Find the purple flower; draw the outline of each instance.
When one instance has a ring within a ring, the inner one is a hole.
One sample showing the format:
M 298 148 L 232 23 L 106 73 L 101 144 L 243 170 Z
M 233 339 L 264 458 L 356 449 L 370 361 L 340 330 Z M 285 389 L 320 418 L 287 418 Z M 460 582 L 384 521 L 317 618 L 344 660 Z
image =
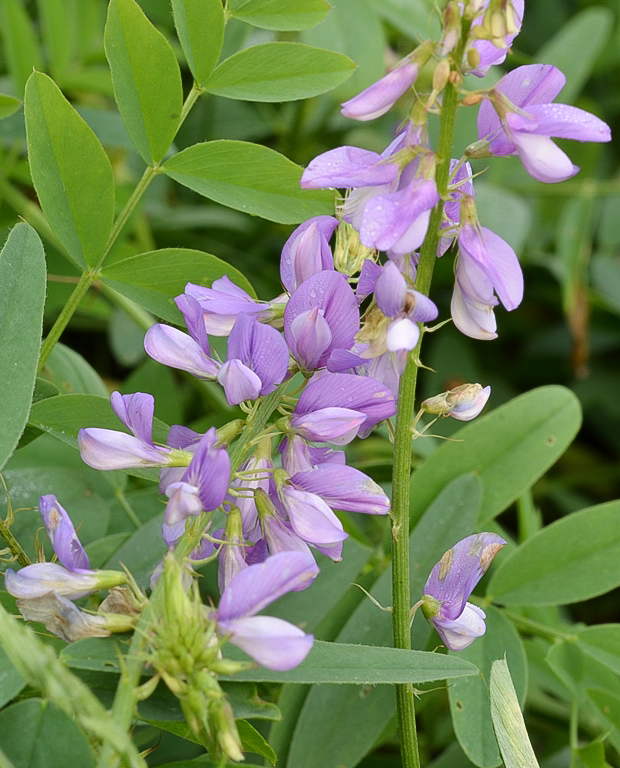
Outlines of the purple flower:
M 217 378 L 224 388 L 229 405 L 236 405 L 247 399 L 255 399 L 259 396 L 273 392 L 286 376 L 289 362 L 289 353 L 287 345 L 280 333 L 271 327 L 260 323 L 253 317 L 241 314 L 237 318 L 229 336 L 227 361 L 220 368 Z
M 295 416 L 308 414 L 328 407 L 345 408 L 363 413 L 367 418 L 361 427 L 366 432 L 381 421 L 395 415 L 396 405 L 393 393 L 379 382 L 371 378 L 344 373 L 325 373 L 310 381 L 300 396 L 294 411 Z
M 5 588 L 13 597 L 26 599 L 42 597 L 50 592 L 74 600 L 94 592 L 100 589 L 107 588 L 125 583 L 126 579 L 125 574 L 111 571 L 87 571 L 73 572 L 56 563 L 35 563 L 22 568 L 16 573 L 11 569 L 6 569 L 4 582 Z
M 119 419 L 131 430 L 133 436 L 118 431 L 100 428 L 79 429 L 78 438 L 79 449 L 83 461 L 93 468 L 106 470 L 163 466 L 170 462 L 170 448 L 155 446 L 152 439 L 152 427 L 154 411 L 154 399 L 151 395 L 143 393 L 135 393 L 131 395 L 122 395 L 117 391 L 110 396 L 111 405 Z
M 190 296 L 183 294 L 175 300 L 183 314 L 190 335 L 170 326 L 159 324 L 152 326 L 144 336 L 144 349 L 150 357 L 167 366 L 186 371 L 199 378 L 213 380 L 218 373 L 219 363 L 210 357 L 210 349 L 201 308 L 197 301 Z
M 39 509 L 53 548 L 61 564 L 70 571 L 78 573 L 89 570 L 89 560 L 72 523 L 66 511 L 59 503 L 55 495 L 50 494 L 39 497 Z
M 479 60 L 475 68 L 470 70 L 472 74 L 482 78 L 492 66 L 503 63 L 514 39 L 520 31 L 524 12 L 524 0 L 507 0 L 504 11 L 494 11 L 496 25 L 499 20 L 504 20 L 500 27 L 503 33 L 500 37 L 493 36 L 489 39 L 480 39 L 473 42 L 470 48 L 476 50 Z M 472 23 L 472 29 L 484 22 L 482 14 Z M 481 7 L 485 9 L 489 7 L 489 0 L 484 0 Z M 493 15 L 490 20 L 491 30 L 493 29 Z
M 315 274 L 303 282 L 290 298 L 284 313 L 284 337 L 293 355 L 303 370 L 314 370 L 324 366 L 332 350 L 338 348 L 351 348 L 360 323 L 359 311 L 355 295 L 343 275 L 334 271 L 325 270 Z
M 292 434 L 284 439 L 279 448 L 282 458 L 282 466 L 289 475 L 311 469 L 321 463 L 334 463 L 340 465 L 345 464 L 345 455 L 343 451 L 338 451 L 328 446 L 314 446 L 298 435 Z
M 418 74 L 418 64 L 405 61 L 353 98 L 343 103 L 341 111 L 344 116 L 361 121 L 367 121 L 372 120 L 386 113 L 393 105 L 413 84 Z
M 521 302 L 523 295 L 523 275 L 514 250 L 501 238 L 486 228 L 475 225 L 467 221 L 462 227 L 458 237 L 459 253 L 456 268 L 456 279 L 451 306 L 452 318 L 457 328 L 470 337 L 485 340 L 496 338 L 496 325 L 492 308 L 498 304 L 495 293 L 507 310 L 515 309 Z
M 329 240 L 338 224 L 338 220 L 331 216 L 317 216 L 308 220 L 295 229 L 283 247 L 280 263 L 280 274 L 282 283 L 290 294 L 299 287 L 306 279 L 322 270 L 334 270 L 333 256 L 329 244 Z
M 364 205 L 360 228 L 360 240 L 366 246 L 385 251 L 389 250 L 398 256 L 412 252 L 422 244 L 427 232 L 431 210 L 440 200 L 434 180 L 415 178 L 399 190 L 375 196 Z
M 288 483 L 284 483 L 279 490 L 279 500 L 288 515 L 292 531 L 304 541 L 314 545 L 322 552 L 325 548 L 338 551 L 335 559 L 341 559 L 341 543 L 349 536 L 344 530 L 341 522 L 327 503 L 317 494 L 299 489 Z
M 478 138 L 488 141 L 490 153 L 497 156 L 518 154 L 528 173 L 539 181 L 552 183 L 565 180 L 576 174 L 580 168 L 574 166 L 566 154 L 554 144 L 550 137 L 573 139 L 581 141 L 606 142 L 611 140 L 611 131 L 605 122 L 585 111 L 569 105 L 551 103 L 565 83 L 565 76 L 552 65 L 534 64 L 517 68 L 503 77 L 497 84 L 491 97 L 492 103 L 485 101 L 481 105 L 478 117 Z
M 268 558 L 265 562 L 249 566 L 233 577 L 223 593 L 217 610 L 212 614 L 217 622 L 218 633 L 222 636 L 229 636 L 229 640 L 244 651 L 260 664 L 274 670 L 285 670 L 293 668 L 303 661 L 312 647 L 313 636 L 306 634 L 300 629 L 282 619 L 254 615 L 276 599 L 317 574 L 319 570 L 313 559 L 300 552 L 282 552 Z
M 234 284 L 226 275 L 212 282 L 211 289 L 191 283 L 186 284 L 185 294 L 196 300 L 202 309 L 206 331 L 210 334 L 216 336 L 227 336 L 230 332 L 238 315 L 243 314 L 254 316 L 262 322 L 269 322 L 275 315 L 270 303 L 255 300 L 243 290 Z
M 345 146 L 328 151 L 314 158 L 303 172 L 300 184 L 303 189 L 332 188 L 347 188 L 373 186 L 388 184 L 395 180 L 400 171 L 399 166 L 389 162 L 380 155 L 374 152 L 350 146 Z
M 488 568 L 496 554 L 507 543 L 495 533 L 482 533 L 472 535 L 460 541 L 443 555 L 441 559 L 433 568 L 424 588 L 424 597 L 422 601 L 422 609 L 426 617 L 435 628 L 446 646 L 453 651 L 463 650 L 485 632 L 484 613 L 481 609 L 467 602 L 467 599 Z
M 215 509 L 223 502 L 228 489 L 230 477 L 230 459 L 225 448 L 217 445 L 217 436 L 215 428 L 210 428 L 201 439 L 189 465 L 183 474 L 181 480 L 169 484 L 165 491 L 169 499 L 166 509 L 165 519 L 166 525 L 173 525 L 189 516 L 195 516 Z

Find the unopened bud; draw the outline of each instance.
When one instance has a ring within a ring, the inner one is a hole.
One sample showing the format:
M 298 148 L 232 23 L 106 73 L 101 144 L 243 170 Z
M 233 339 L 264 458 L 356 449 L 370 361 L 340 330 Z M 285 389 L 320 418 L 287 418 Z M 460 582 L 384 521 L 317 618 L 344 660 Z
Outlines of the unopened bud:
M 485 139 L 478 141 L 471 144 L 466 148 L 464 153 L 466 157 L 475 159 L 478 158 L 482 158 L 491 156 L 490 147 L 490 142 Z
M 490 395 L 490 387 L 483 388 L 479 383 L 461 385 L 426 400 L 421 405 L 421 410 L 444 417 L 450 416 L 461 421 L 468 421 L 476 417 L 484 407 Z
M 472 69 L 477 69 L 480 64 L 480 54 L 477 48 L 471 47 L 467 53 L 467 58 L 468 66 Z
M 458 88 L 462 85 L 463 81 L 463 77 L 460 73 L 456 71 L 451 71 L 449 77 L 449 82 L 453 85 Z
M 462 106 L 473 106 L 479 104 L 484 98 L 484 94 L 475 92 L 471 92 L 466 94 L 461 101 Z
M 442 59 L 434 70 L 432 82 L 433 91 L 438 93 L 442 91 L 447 83 L 450 76 L 450 63 L 448 59 Z

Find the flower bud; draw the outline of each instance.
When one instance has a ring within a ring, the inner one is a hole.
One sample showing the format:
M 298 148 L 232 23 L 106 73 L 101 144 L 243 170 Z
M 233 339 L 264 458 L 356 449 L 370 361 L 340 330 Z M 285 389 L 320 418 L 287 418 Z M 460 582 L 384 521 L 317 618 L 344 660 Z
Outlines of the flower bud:
M 450 416 L 461 421 L 467 421 L 476 417 L 484 407 L 490 395 L 490 385 L 484 388 L 478 383 L 461 385 L 424 401 L 421 405 L 422 410 L 432 414 L 436 414 L 443 417 Z

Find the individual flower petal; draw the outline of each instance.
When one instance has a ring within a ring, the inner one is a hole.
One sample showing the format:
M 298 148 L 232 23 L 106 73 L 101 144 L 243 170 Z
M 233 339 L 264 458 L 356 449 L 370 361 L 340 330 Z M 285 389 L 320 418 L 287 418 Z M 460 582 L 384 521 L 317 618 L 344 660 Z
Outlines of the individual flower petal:
M 68 570 L 62 566 L 55 563 L 37 563 L 21 568 L 17 573 L 10 569 L 5 570 L 4 587 L 13 597 L 28 599 L 41 597 L 51 592 L 72 599 L 76 599 L 92 593 L 101 588 L 95 571 L 76 573 Z
M 232 359 L 223 364 L 220 369 L 217 376 L 217 380 L 224 388 L 228 405 L 237 405 L 246 400 L 254 400 L 259 396 L 262 384 L 259 376 L 237 359 Z
M 393 105 L 413 84 L 418 74 L 418 65 L 410 62 L 405 62 L 391 71 L 379 80 L 368 87 L 356 96 L 342 104 L 341 112 L 344 116 L 361 121 L 368 121 L 376 118 L 386 113 Z
M 138 438 L 118 431 L 100 428 L 79 429 L 78 438 L 78 444 L 82 460 L 88 465 L 96 469 L 107 470 L 165 466 L 169 461 L 169 449 L 162 447 L 151 447 Z
M 360 229 L 360 240 L 366 247 L 373 247 L 379 250 L 390 250 L 397 254 L 405 254 L 417 249 L 423 242 L 428 226 L 431 210 L 440 200 L 434 180 L 422 180 L 415 178 L 407 186 L 395 192 L 377 196 L 368 201 L 364 207 Z
M 387 317 L 394 317 L 403 310 L 405 300 L 407 293 L 407 282 L 394 262 L 388 261 L 384 266 L 378 278 L 374 289 L 375 295 L 375 299 L 382 313 Z
M 467 602 L 460 616 L 454 620 L 432 618 L 432 623 L 447 648 L 452 651 L 459 651 L 468 647 L 478 637 L 484 635 L 486 630 L 485 621 L 486 615 L 483 610 L 472 604 Z
M 331 216 L 317 216 L 306 221 L 296 228 L 284 245 L 281 256 L 280 265 L 280 273 L 282 284 L 291 293 L 299 287 L 301 283 L 312 275 L 323 270 L 334 270 L 333 256 L 329 244 L 329 240 L 338 224 L 338 220 Z
M 410 350 L 414 349 L 418 342 L 420 335 L 420 331 L 417 325 L 408 318 L 401 318 L 389 324 L 386 335 L 386 347 L 389 352 L 397 352 L 401 350 Z
M 523 274 L 514 250 L 500 237 L 485 227 L 475 227 L 467 221 L 462 227 L 458 239 L 460 251 L 475 263 L 487 276 L 504 307 L 508 310 L 515 309 L 520 303 L 523 297 Z
M 359 311 L 355 295 L 343 275 L 334 271 L 324 270 L 307 279 L 292 295 L 287 304 L 284 314 L 284 337 L 293 354 L 297 351 L 301 358 L 299 362 L 304 367 L 308 359 L 314 363 L 309 370 L 324 366 L 331 351 L 336 348 L 349 348 L 353 345 L 354 337 L 359 329 Z M 310 345 L 310 338 L 304 335 L 304 345 L 298 349 L 302 332 L 298 325 L 301 321 L 294 325 L 296 318 L 312 310 L 317 310 L 314 316 L 304 315 L 303 323 L 314 317 L 316 325 L 316 346 Z M 331 340 L 325 345 L 327 337 L 325 330 L 318 320 L 319 313 L 331 332 Z M 315 351 L 325 346 L 315 363 Z
M 55 495 L 50 494 L 39 497 L 39 509 L 53 548 L 61 564 L 71 571 L 76 572 L 89 569 L 89 560 L 72 523 L 66 511 L 59 503 Z
M 305 541 L 310 543 L 331 546 L 340 542 L 347 538 L 348 534 L 344 532 L 342 524 L 327 503 L 317 495 L 288 486 L 284 486 L 280 491 L 280 501 L 288 514 L 293 531 Z
M 378 484 L 362 472 L 350 466 L 327 463 L 318 466 L 308 471 L 300 472 L 292 476 L 289 481 L 291 485 L 297 488 L 319 496 L 331 507 L 339 510 L 369 514 L 387 514 L 390 507 L 390 500 Z
M 362 412 L 347 408 L 329 407 L 306 414 L 294 415 L 290 421 L 290 427 L 307 440 L 319 442 L 330 442 L 339 445 L 344 445 L 352 441 L 358 433 L 360 427 L 366 420 L 366 415 Z
M 198 378 L 210 380 L 214 379 L 218 373 L 219 363 L 209 357 L 192 337 L 173 327 L 161 324 L 155 324 L 148 329 L 144 338 L 144 349 L 150 357 L 166 366 L 181 370 L 187 371 Z
M 222 634 L 230 634 L 229 641 L 241 649 L 260 664 L 268 668 L 280 671 L 288 670 L 298 665 L 305 659 L 312 647 L 314 637 L 288 622 L 274 617 L 252 616 L 224 621 L 218 621 L 218 631 Z
M 207 288 L 190 283 L 185 286 L 185 293 L 197 301 L 202 310 L 206 332 L 215 336 L 228 336 L 237 318 L 241 314 L 252 315 L 265 322 L 272 318 L 273 314 L 269 303 L 257 301 L 231 281 L 226 275 L 212 282 L 211 288 Z
M 67 642 L 72 642 L 89 637 L 106 637 L 110 635 L 110 631 L 106 628 L 107 622 L 105 617 L 86 613 L 82 611 L 68 599 L 54 592 L 50 592 L 40 597 L 17 600 L 17 606 L 25 621 L 36 621 L 44 624 L 46 629 Z
M 153 446 L 152 435 L 152 428 L 154 413 L 154 399 L 152 395 L 139 392 L 122 396 L 120 392 L 114 391 L 110 397 L 110 403 L 116 415 L 130 430 L 134 435 L 148 445 Z
M 331 188 L 348 188 L 380 185 L 392 182 L 400 174 L 398 165 L 383 161 L 380 155 L 371 151 L 349 146 L 344 146 L 325 152 L 312 160 L 302 174 L 300 185 L 304 189 Z
M 328 407 L 338 407 L 347 408 L 361 412 L 367 416 L 363 426 L 365 429 L 373 427 L 377 423 L 394 415 L 396 411 L 396 405 L 393 393 L 379 382 L 371 378 L 343 373 L 326 373 L 310 381 L 300 396 L 293 414 L 306 414 Z
M 319 570 L 312 557 L 300 552 L 282 552 L 270 557 L 262 563 L 248 567 L 235 576 L 222 594 L 217 611 L 218 621 L 226 621 L 256 614 L 272 602 L 308 579 L 317 575 Z
M 531 133 L 512 132 L 511 136 L 516 150 L 526 170 L 531 176 L 539 181 L 547 183 L 557 183 L 571 178 L 579 171 L 579 167 L 573 164 L 565 153 L 548 137 Z
M 492 304 L 483 304 L 472 300 L 462 291 L 458 277 L 454 287 L 451 303 L 451 316 L 456 327 L 464 334 L 472 338 L 482 340 L 491 340 L 497 338 L 497 326 Z

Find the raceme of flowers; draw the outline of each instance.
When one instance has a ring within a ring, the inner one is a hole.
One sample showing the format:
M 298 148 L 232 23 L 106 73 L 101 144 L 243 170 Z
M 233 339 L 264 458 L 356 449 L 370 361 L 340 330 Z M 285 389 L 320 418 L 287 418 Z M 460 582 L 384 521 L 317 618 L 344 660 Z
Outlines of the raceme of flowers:
M 217 609 L 203 609 L 219 640 L 236 643 L 260 664 L 284 670 L 304 660 L 313 638 L 283 620 L 255 615 L 283 593 L 308 588 L 318 573 L 312 549 L 338 562 L 347 534 L 336 511 L 386 515 L 391 503 L 380 485 L 347 463 L 341 447 L 395 415 L 401 374 L 426 325 L 440 316 L 432 299 L 414 289 L 420 249 L 427 235 L 432 212 L 440 202 L 436 156 L 429 144 L 426 115 L 441 102 L 441 92 L 450 78 L 452 52 L 463 51 L 462 72 L 480 76 L 503 61 L 523 21 L 524 1 L 480 1 L 448 5 L 441 40 L 422 44 L 380 80 L 343 105 L 343 115 L 363 122 L 383 115 L 412 88 L 422 68 L 436 59 L 432 94 L 418 97 L 408 119 L 382 154 L 347 145 L 323 153 L 309 163 L 300 180 L 304 189 L 333 188 L 345 191 L 336 217 L 319 215 L 299 225 L 283 246 L 279 268 L 284 292 L 270 301 L 259 301 L 224 276 L 208 287 L 189 283 L 176 301 L 187 331 L 159 323 L 149 329 L 143 343 L 148 354 L 158 362 L 222 386 L 229 405 L 240 405 L 252 421 L 258 403 L 278 392 L 280 416 L 245 445 L 241 420 L 201 434 L 180 425 L 171 426 L 165 445 L 153 440 L 154 399 L 146 393 L 111 394 L 112 409 L 129 432 L 88 427 L 79 431 L 81 457 L 89 466 L 103 470 L 160 468 L 160 493 L 167 498 L 162 534 L 167 547 L 174 548 L 199 516 L 202 534 L 188 560 L 197 564 L 217 557 L 221 598 Z M 513 248 L 478 221 L 470 157 L 517 155 L 531 176 L 543 182 L 563 181 L 578 170 L 551 137 L 602 142 L 611 140 L 609 128 L 601 120 L 577 108 L 553 102 L 565 80 L 554 66 L 534 64 L 515 68 L 491 88 L 464 94 L 463 105 L 479 104 L 478 137 L 462 158 L 452 159 L 436 256 L 457 247 L 451 314 L 457 329 L 473 338 L 489 340 L 497 336 L 495 306 L 514 310 L 523 298 L 523 275 Z M 110 614 L 90 615 L 72 602 L 98 590 L 128 584 L 127 574 L 92 570 L 70 518 L 54 496 L 41 497 L 40 512 L 59 563 L 36 563 L 5 575 L 5 583 L 26 617 L 36 616 L 65 639 L 116 630 Z M 484 632 L 484 613 L 466 599 L 504 541 L 489 533 L 468 537 L 447 552 L 428 578 L 422 609 L 449 648 L 459 651 Z M 468 420 L 480 414 L 491 389 L 469 383 L 424 401 L 419 412 Z M 228 337 L 225 360 L 210 349 L 209 335 Z M 240 443 L 245 446 L 238 466 L 231 459 Z M 213 530 L 216 511 L 225 521 L 221 529 Z M 301 382 L 300 395 L 293 395 L 292 377 Z M 165 570 L 163 563 L 152 577 L 153 586 Z M 471 31 L 464 45 L 460 38 L 465 28 Z

